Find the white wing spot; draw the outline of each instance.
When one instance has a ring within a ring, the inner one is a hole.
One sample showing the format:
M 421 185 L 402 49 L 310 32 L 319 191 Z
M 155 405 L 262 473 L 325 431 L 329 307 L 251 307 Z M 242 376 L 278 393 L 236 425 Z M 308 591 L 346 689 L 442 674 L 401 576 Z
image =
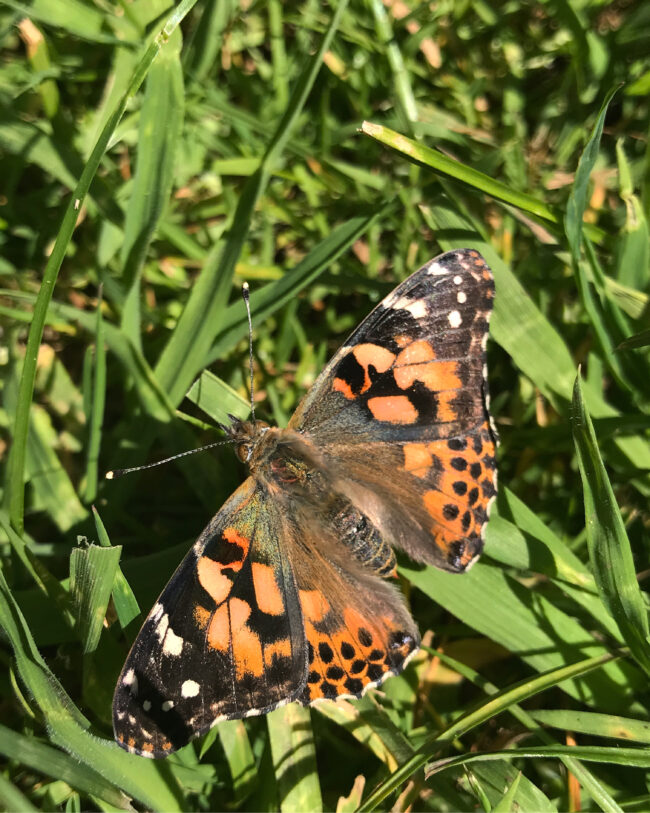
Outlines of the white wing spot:
M 449 313 L 448 318 L 449 323 L 452 328 L 458 328 L 462 323 L 462 318 L 460 312 L 456 310 Z
M 459 285 L 462 283 L 462 278 L 460 275 L 456 275 L 453 280 L 454 284 Z
M 147 712 L 151 709 L 152 704 L 149 700 L 145 700 L 143 703 L 143 709 L 146 713 Z
M 169 624 L 169 618 L 167 614 L 164 614 L 160 619 L 155 629 L 155 632 L 160 642 L 162 642 L 165 637 Z
M 128 718 L 128 720 L 131 725 L 135 725 L 136 721 L 136 719 L 133 715 L 129 715 Z
M 429 267 L 427 271 L 427 275 L 444 275 L 448 273 L 446 268 L 442 266 L 437 262 L 433 262 Z
M 193 697 L 197 696 L 200 690 L 200 684 L 193 680 L 186 680 L 182 685 L 181 689 L 181 693 L 183 697 Z
M 170 700 L 167 700 L 163 702 L 161 707 L 163 712 L 164 711 L 168 711 L 174 707 L 174 702 Z
M 467 299 L 467 295 L 463 291 L 459 291 L 457 295 L 457 300 L 459 304 L 463 304 L 465 303 Z
M 122 681 L 122 684 L 130 689 L 130 693 L 135 696 L 138 692 L 138 681 L 133 669 L 132 668 L 127 671 Z
M 410 300 L 406 297 L 402 297 L 392 304 L 391 308 L 395 310 L 407 310 L 416 319 L 420 319 L 425 317 L 427 313 L 427 306 L 425 301 L 421 299 L 417 300 Z
M 174 633 L 171 627 L 167 630 L 162 649 L 165 654 L 172 656 L 177 656 L 181 655 L 184 639 Z

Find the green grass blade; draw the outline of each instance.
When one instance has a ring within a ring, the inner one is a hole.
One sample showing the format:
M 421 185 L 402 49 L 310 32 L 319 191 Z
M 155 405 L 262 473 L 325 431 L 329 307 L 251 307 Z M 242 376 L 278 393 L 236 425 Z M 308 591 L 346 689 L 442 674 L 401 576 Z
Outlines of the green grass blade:
M 281 813 L 315 813 L 323 809 L 309 709 L 293 703 L 277 709 L 267 715 L 267 723 L 279 798 Z
M 84 501 L 89 504 L 96 499 L 98 479 L 98 464 L 101 442 L 106 393 L 106 354 L 104 338 L 104 322 L 102 316 L 102 292 L 100 288 L 97 304 L 95 339 L 95 353 L 93 371 L 88 437 L 88 445 L 85 480 Z
M 451 158 L 438 151 L 398 133 L 387 127 L 366 121 L 362 123 L 361 132 L 399 152 L 415 163 L 446 175 L 518 208 L 525 212 L 542 218 L 552 223 L 559 223 L 559 216 L 543 202 L 529 195 L 514 190 L 509 186 L 473 168 Z
M 300 76 L 285 112 L 269 143 L 259 168 L 248 180 L 239 199 L 227 240 L 222 252 L 215 251 L 210 255 L 199 278 L 195 284 L 179 321 L 156 366 L 156 375 L 174 404 L 178 404 L 184 396 L 192 381 L 203 367 L 211 344 L 218 333 L 236 265 L 248 233 L 256 204 L 268 185 L 272 170 L 302 110 L 322 64 L 322 59 L 340 22 L 347 0 L 343 0 L 339 5 L 316 52 Z
M 8 515 L 5 511 L 0 510 L 0 524 L 8 538 L 14 552 L 34 581 L 37 587 L 43 595 L 48 597 L 61 614 L 63 620 L 68 627 L 72 628 L 75 623 L 74 609 L 70 595 L 61 585 L 57 578 L 52 574 L 38 557 L 30 550 L 25 541 L 11 526 Z
M 40 809 L 35 807 L 29 800 L 13 783 L 2 774 L 0 774 L 0 806 L 3 810 L 15 813 L 31 813 Z
M 180 810 L 184 808 L 179 790 L 161 774 L 155 763 L 128 754 L 111 741 L 101 739 L 87 731 L 89 723 L 73 703 L 40 656 L 23 616 L 7 585 L 4 575 L 0 570 L 0 623 L 13 649 L 18 673 L 23 684 L 42 713 L 52 741 L 72 755 L 78 761 L 101 773 L 106 780 L 151 809 Z
M 501 691 L 482 704 L 474 711 L 467 712 L 441 733 L 430 739 L 405 763 L 369 796 L 360 807 L 358 811 L 370 811 L 376 809 L 377 805 L 402 783 L 428 763 L 434 754 L 456 738 L 462 735 L 501 712 L 531 696 L 568 680 L 600 668 L 618 656 L 606 654 L 548 672 L 529 680 L 522 681 L 513 687 Z
M 124 236 L 121 248 L 122 280 L 128 291 L 122 315 L 122 325 L 126 334 L 136 347 L 140 348 L 141 327 L 140 310 L 140 277 L 150 244 L 169 198 L 174 178 L 176 152 L 183 125 L 184 104 L 183 81 L 180 60 L 181 39 L 180 31 L 176 29 L 148 73 L 139 125 L 137 161 L 131 196 L 126 210 Z
M 208 415 L 217 423 L 229 423 L 228 414 L 233 414 L 242 419 L 246 418 L 250 410 L 250 403 L 232 388 L 208 370 L 204 370 L 189 390 L 186 397 Z
M 26 454 L 26 473 L 33 491 L 35 505 L 41 509 L 46 509 L 53 520 L 62 531 L 67 531 L 87 518 L 87 511 L 80 501 L 75 488 L 54 450 L 57 444 L 56 433 L 48 412 L 39 405 L 33 405 Z
M 579 619 L 565 612 L 539 593 L 531 604 L 528 588 L 501 570 L 480 561 L 461 579 L 433 568 L 420 569 L 412 565 L 400 565 L 400 572 L 416 587 L 462 622 L 504 647 L 539 672 L 562 667 L 565 662 L 563 652 L 570 651 L 596 656 L 604 651 L 603 644 L 590 634 Z M 602 670 L 584 677 L 578 682 L 568 681 L 562 685 L 563 690 L 576 699 L 601 704 L 618 702 L 617 708 L 609 707 L 615 713 L 628 711 L 628 701 L 620 693 L 625 686 L 632 692 L 631 683 L 640 688 L 642 675 L 618 663 L 607 663 Z
M 113 583 L 112 597 L 121 627 L 125 628 L 130 622 L 140 614 L 140 609 L 136 598 L 118 563 Z M 99 542 L 104 548 L 111 548 L 111 544 L 107 533 L 98 511 L 93 505 L 92 511 Z
M 440 760 L 427 766 L 427 778 L 449 768 L 467 764 L 476 761 L 488 761 L 502 759 L 530 759 L 552 757 L 574 756 L 581 760 L 647 768 L 650 767 L 650 754 L 647 749 L 635 748 L 622 748 L 598 746 L 541 746 L 532 749 L 521 748 L 483 753 L 474 753 Z
M 648 721 L 619 716 L 579 710 L 562 710 L 535 710 L 530 712 L 531 717 L 539 723 L 564 731 L 587 734 L 593 736 L 633 741 L 650 745 L 650 725 Z
M 596 122 L 580 159 L 567 205 L 564 223 L 565 231 L 574 263 L 579 261 L 583 229 L 583 217 L 587 204 L 589 179 L 597 158 L 606 115 L 610 102 L 619 87 L 614 87 L 608 93 L 599 112 Z
M 79 211 L 104 153 L 130 99 L 134 96 L 161 48 L 197 0 L 182 0 L 167 19 L 160 34 L 148 48 L 139 63 L 126 92 L 108 119 L 95 145 L 67 206 L 58 234 L 43 275 L 43 280 L 35 304 L 33 317 L 29 332 L 20 382 L 7 473 L 5 498 L 12 524 L 21 533 L 24 526 L 24 491 L 23 476 L 25 464 L 30 414 L 35 380 L 38 349 L 42 338 L 46 315 L 59 271 L 77 221 Z
M 250 300 L 253 322 L 259 324 L 265 321 L 273 313 L 296 297 L 298 293 L 312 283 L 323 273 L 357 240 L 370 228 L 377 218 L 386 212 L 387 206 L 370 215 L 356 217 L 333 229 L 331 233 L 313 248 L 305 258 L 279 280 L 266 285 L 262 288 L 251 292 Z M 248 325 L 244 303 L 239 301 L 227 307 L 222 318 L 216 343 L 211 349 L 206 364 L 229 349 L 247 333 Z
M 621 515 L 599 451 L 592 423 L 584 403 L 579 375 L 575 383 L 572 414 L 572 425 L 577 457 L 583 484 L 587 537 L 593 573 L 603 601 L 618 624 L 622 634 L 632 653 L 642 667 L 650 674 L 650 650 L 648 642 L 649 629 L 647 612 L 637 580 L 629 541 Z
M 91 794 L 120 809 L 132 809 L 128 797 L 104 778 L 101 774 L 67 755 L 33 737 L 26 737 L 0 724 L 0 751 L 4 756 L 47 776 L 63 781 L 82 793 Z
M 516 803 L 516 797 L 522 774 L 519 772 L 500 801 L 492 808 L 492 813 L 510 813 Z M 516 808 L 519 809 L 519 804 Z
M 580 783 L 600 806 L 604 810 L 614 811 L 618 810 L 617 806 L 611 796 L 592 772 L 575 759 L 571 757 L 560 758 L 567 770 L 577 777 Z M 499 693 L 499 687 L 482 677 L 479 673 L 442 652 L 436 650 L 436 655 L 447 665 L 475 685 L 479 687 L 489 696 L 493 696 Z M 557 743 L 544 730 L 540 729 L 533 716 L 517 704 L 512 704 L 507 711 L 546 745 L 554 745 Z
M 545 575 L 579 606 L 587 610 L 607 634 L 622 642 L 620 631 L 600 600 L 594 579 L 587 567 L 517 496 L 507 489 L 502 489 L 497 506 L 499 513 L 491 516 L 486 535 L 486 554 L 509 566 L 522 570 L 531 570 Z
M 383 4 L 378 0 L 369 0 L 375 22 L 375 26 L 379 42 L 386 50 L 386 55 L 392 70 L 395 86 L 395 93 L 400 105 L 405 124 L 410 130 L 413 123 L 418 121 L 418 110 L 417 105 L 411 84 L 409 72 L 406 68 L 403 56 L 394 34 L 389 16 Z
M 87 549 L 75 548 L 72 552 L 70 560 L 70 589 L 75 607 L 77 622 L 77 629 L 83 648 L 84 654 L 94 651 L 99 642 L 109 600 L 111 594 L 121 552 L 121 546 L 106 548 L 91 544 Z
M 258 781 L 257 766 L 245 725 L 242 720 L 228 720 L 222 722 L 216 727 L 217 733 L 227 761 L 231 776 L 234 797 L 233 804 L 239 805 L 252 793 Z
M 370 695 L 367 695 L 357 702 L 341 701 L 331 704 L 327 703 L 316 705 L 317 712 L 344 728 L 358 741 L 374 753 L 377 758 L 383 762 L 390 771 L 394 770 L 402 763 L 412 756 L 414 749 L 408 739 L 392 721 L 387 712 L 375 702 Z

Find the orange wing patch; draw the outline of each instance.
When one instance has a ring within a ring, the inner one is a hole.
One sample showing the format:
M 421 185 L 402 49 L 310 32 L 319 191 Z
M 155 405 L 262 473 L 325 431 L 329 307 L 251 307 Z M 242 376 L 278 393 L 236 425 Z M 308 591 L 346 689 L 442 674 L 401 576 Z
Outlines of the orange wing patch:
M 350 384 L 343 379 L 336 377 L 333 382 L 332 387 L 334 391 L 340 392 L 349 400 L 354 400 L 356 396 L 351 387 Z
M 381 396 L 368 399 L 368 407 L 374 418 L 377 420 L 394 424 L 411 424 L 416 422 L 419 414 L 417 409 L 411 402 L 407 396 L 401 396 Z
M 285 610 L 285 606 L 281 591 L 278 586 L 273 568 L 271 566 L 258 562 L 253 562 L 251 567 L 252 571 L 252 577 L 258 606 L 262 612 L 272 615 L 279 615 L 283 614 Z
M 433 521 L 431 531 L 436 540 L 436 544 L 448 551 L 461 540 L 478 540 L 483 526 L 487 519 L 487 508 L 496 491 L 495 450 L 493 436 L 486 421 L 475 435 L 434 441 L 429 443 L 412 443 L 403 445 L 404 469 L 421 480 L 431 484 L 431 488 L 421 493 L 424 508 Z M 474 557 L 478 543 L 465 545 L 460 555 L 460 563 L 464 568 Z
M 328 600 L 317 590 L 301 590 L 300 595 L 306 634 L 309 647 L 309 672 L 302 702 L 309 703 L 323 699 L 335 699 L 342 696 L 360 696 L 366 687 L 377 684 L 390 674 L 400 671 L 409 655 L 418 647 L 412 635 L 399 629 L 391 617 L 382 617 L 371 619 L 363 615 L 355 607 L 347 607 L 340 613 L 330 610 Z
M 395 355 L 386 348 L 379 345 L 366 343 L 356 346 L 352 352 L 355 358 L 364 371 L 365 376 L 363 385 L 361 389 L 361 394 L 365 392 L 370 388 L 371 384 L 369 373 L 369 367 L 373 366 L 378 373 L 386 372 L 393 364 L 395 360 Z
M 221 604 L 229 594 L 232 587 L 234 573 L 240 571 L 249 549 L 250 542 L 233 527 L 228 527 L 221 533 L 222 541 L 226 543 L 218 560 L 205 556 L 199 557 L 196 566 L 198 579 L 202 587 L 213 599 L 216 605 Z

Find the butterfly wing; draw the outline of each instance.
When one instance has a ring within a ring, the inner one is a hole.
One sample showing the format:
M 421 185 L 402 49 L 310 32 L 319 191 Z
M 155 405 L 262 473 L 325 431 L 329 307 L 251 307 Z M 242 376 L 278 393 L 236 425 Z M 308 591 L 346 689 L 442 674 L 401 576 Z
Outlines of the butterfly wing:
M 339 487 L 370 520 L 390 543 L 407 551 L 414 558 L 457 573 L 467 569 L 481 553 L 483 531 L 496 490 L 495 450 L 496 436 L 490 419 L 485 347 L 494 294 L 493 275 L 478 252 L 464 248 L 441 255 L 418 270 L 375 308 L 328 364 L 293 416 L 289 426 L 306 435 L 321 452 L 334 477 L 338 476 Z
M 313 510 L 310 505 L 293 500 L 290 510 L 282 513 L 283 535 L 293 567 L 302 613 L 308 652 L 308 672 L 304 688 L 298 698 L 304 705 L 323 699 L 359 696 L 388 677 L 401 671 L 419 646 L 419 632 L 405 605 L 402 595 L 396 587 L 380 577 L 349 552 L 334 524 L 324 522 L 322 514 Z
M 146 620 L 128 656 L 116 688 L 113 705 L 114 730 L 117 741 L 129 751 L 151 757 L 166 756 L 223 719 L 263 713 L 302 694 L 307 672 L 307 650 L 297 587 L 281 538 L 281 522 L 265 491 L 249 478 L 222 507 L 181 563 Z

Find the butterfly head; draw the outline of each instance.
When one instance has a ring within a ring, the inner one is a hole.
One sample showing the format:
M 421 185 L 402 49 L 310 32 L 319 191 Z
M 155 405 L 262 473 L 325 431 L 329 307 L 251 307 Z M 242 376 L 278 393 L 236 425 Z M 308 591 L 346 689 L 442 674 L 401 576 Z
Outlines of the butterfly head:
M 244 421 L 230 414 L 228 416 L 231 422 L 229 425 L 222 425 L 222 429 L 226 432 L 228 438 L 234 445 L 236 455 L 243 463 L 249 463 L 253 454 L 254 449 L 260 439 L 269 429 L 269 425 L 262 421 L 257 420 L 249 421 Z

